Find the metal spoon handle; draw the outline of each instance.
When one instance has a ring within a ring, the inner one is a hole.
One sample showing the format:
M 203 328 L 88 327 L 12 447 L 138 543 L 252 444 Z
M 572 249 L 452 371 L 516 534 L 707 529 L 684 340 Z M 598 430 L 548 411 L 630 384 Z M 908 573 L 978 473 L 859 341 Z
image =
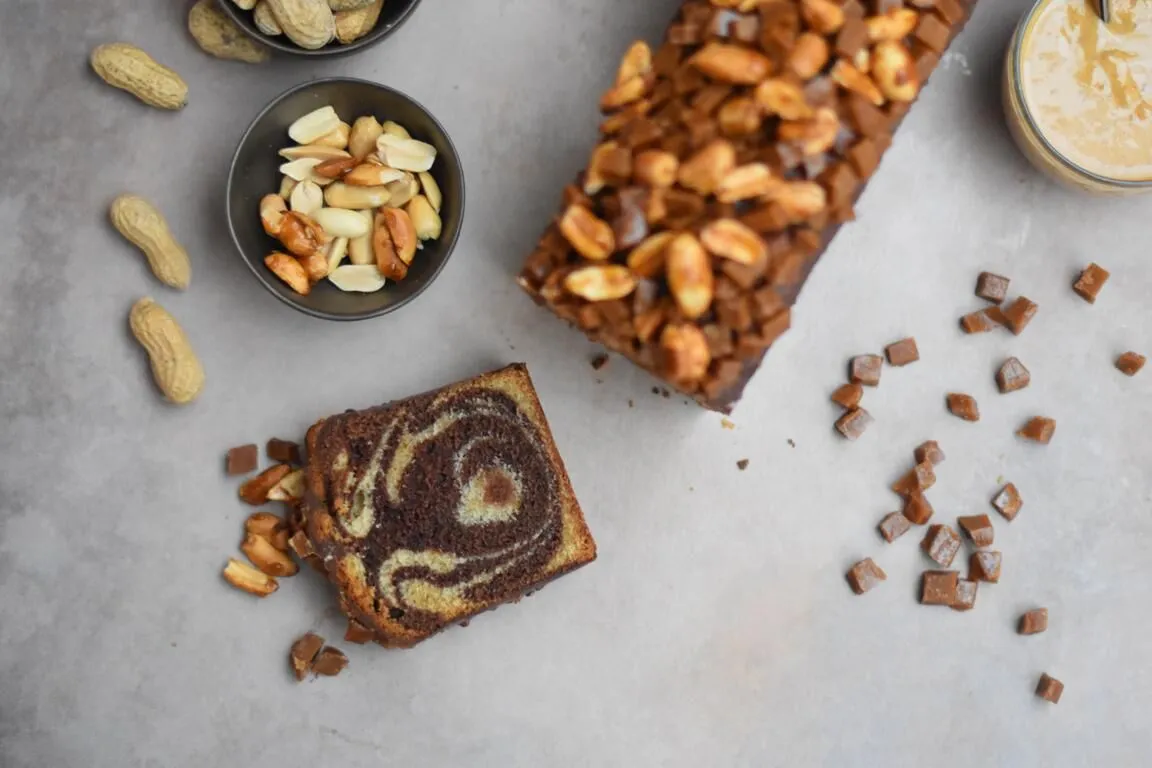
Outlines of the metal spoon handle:
M 1100 4 L 1100 16 L 1102 21 L 1106 24 L 1110 23 L 1111 19 L 1111 0 L 1099 0 Z

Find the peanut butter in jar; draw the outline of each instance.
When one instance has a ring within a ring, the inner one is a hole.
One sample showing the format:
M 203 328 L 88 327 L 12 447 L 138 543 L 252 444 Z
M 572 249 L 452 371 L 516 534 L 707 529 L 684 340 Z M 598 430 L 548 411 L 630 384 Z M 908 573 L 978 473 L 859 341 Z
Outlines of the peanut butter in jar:
M 1092 192 L 1104 194 L 1133 194 L 1152 190 L 1152 3 L 1147 0 L 1112 0 L 1112 21 L 1104 25 L 1098 13 L 1098 0 L 1039 0 L 1018 26 L 1007 53 L 1004 74 L 1004 101 L 1009 127 L 1021 149 L 1037 167 L 1059 181 Z

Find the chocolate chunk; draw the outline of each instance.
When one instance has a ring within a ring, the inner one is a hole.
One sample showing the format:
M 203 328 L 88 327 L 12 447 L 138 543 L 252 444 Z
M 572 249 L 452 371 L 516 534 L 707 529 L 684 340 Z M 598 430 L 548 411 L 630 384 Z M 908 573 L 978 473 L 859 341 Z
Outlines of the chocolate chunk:
M 1006 326 L 1016 335 L 1020 335 L 1028 324 L 1032 321 L 1038 310 L 1038 305 L 1024 297 L 1020 297 L 1003 311 Z
M 917 463 L 928 462 L 936 466 L 945 460 L 945 454 L 935 440 L 930 440 L 923 443 L 915 449 L 914 456 Z
M 912 523 L 918 525 L 926 524 L 931 518 L 934 512 L 933 508 L 925 496 L 921 493 L 917 492 L 907 497 L 903 511 L 904 516 Z
M 900 512 L 892 512 L 883 518 L 878 527 L 882 536 L 887 542 L 891 542 L 898 538 L 908 531 L 911 527 L 910 521 Z
M 598 371 L 604 368 L 609 361 L 608 355 L 604 354 L 598 354 L 590 360 L 590 364 L 593 369 Z
M 899 495 L 906 497 L 930 488 L 937 482 L 932 463 L 928 461 L 921 461 L 912 469 L 893 484 L 890 488 Z
M 974 608 L 978 589 L 978 582 L 972 580 L 960 579 L 957 583 L 955 600 L 951 606 L 952 609 L 958 611 L 967 611 Z
M 894 343 L 885 348 L 885 352 L 889 363 L 894 366 L 904 366 L 919 360 L 919 354 L 917 345 L 914 338 L 910 337 Z
M 876 145 L 872 140 L 866 138 L 859 141 L 848 150 L 847 155 L 859 179 L 866 180 L 876 171 L 880 161 L 880 153 Z
M 951 29 L 935 15 L 928 13 L 920 15 L 920 20 L 913 34 L 916 39 L 922 42 L 935 53 L 943 53 L 950 41 L 951 35 Z
M 969 561 L 969 575 L 971 579 L 993 583 L 997 583 L 1000 578 L 1002 558 L 999 551 L 978 551 L 971 555 Z
M 964 420 L 972 422 L 979 421 L 980 416 L 978 406 L 974 398 L 966 394 L 956 393 L 949 393 L 947 396 L 947 407 L 952 414 Z
M 983 313 L 988 320 L 996 326 L 1003 327 L 1008 327 L 1008 320 L 1000 306 L 992 306 L 983 310 Z
M 246 474 L 256 469 L 258 465 L 258 448 L 254 443 L 229 449 L 226 456 L 226 474 L 231 475 L 237 475 Z
M 879 385 L 882 370 L 883 360 L 882 356 L 869 354 L 853 357 L 850 364 L 849 378 L 851 382 L 874 387 Z
M 298 681 L 302 681 L 313 668 L 314 661 L 324 645 L 324 639 L 316 634 L 309 632 L 296 640 L 291 647 L 290 660 L 293 672 Z
M 965 333 L 971 334 L 988 332 L 999 326 L 988 315 L 985 310 L 970 313 L 961 317 L 960 324 Z
M 854 441 L 859 438 L 873 421 L 871 416 L 864 408 L 856 407 L 843 414 L 835 423 L 835 427 L 847 440 Z
M 946 568 L 951 565 L 961 545 L 959 535 L 951 527 L 939 524 L 930 526 L 922 542 L 921 547 L 928 556 L 940 565 Z
M 324 648 L 315 659 L 312 665 L 312 670 L 315 675 L 333 677 L 338 675 L 347 667 L 349 662 L 345 654 L 337 648 L 329 646 Z
M 1081 298 L 1090 303 L 1095 303 L 1097 296 L 1106 283 L 1110 276 L 1110 272 L 1093 263 L 1083 270 L 1077 281 L 1073 284 L 1073 289 Z
M 869 31 L 867 25 L 862 18 L 850 17 L 845 20 L 836 37 L 834 47 L 835 53 L 841 57 L 850 60 L 860 50 L 869 44 Z
M 833 392 L 831 399 L 832 401 L 845 408 L 853 408 L 857 406 L 862 399 L 863 391 L 862 386 L 857 383 L 849 383 L 843 385 Z
M 1062 695 L 1064 688 L 1063 683 L 1045 673 L 1046 674 L 1042 674 L 1037 686 L 1036 691 L 1037 696 L 1054 704 L 1058 703 Z
M 1018 627 L 1018 633 L 1022 635 L 1030 635 L 1046 632 L 1048 625 L 1048 611 L 1045 607 L 1028 611 L 1020 616 Z
M 925 605 L 937 605 L 950 606 L 956 601 L 958 581 L 958 573 L 954 571 L 925 571 L 922 575 L 922 588 L 920 602 Z
M 297 465 L 301 464 L 300 446 L 295 442 L 275 438 L 271 438 L 266 445 L 266 454 L 270 460 L 282 463 L 288 463 Z
M 1146 360 L 1145 356 L 1129 350 L 1118 357 L 1115 364 L 1116 368 L 1126 375 L 1131 377 L 1139 373 L 1145 364 Z
M 289 548 L 300 558 L 307 558 L 313 556 L 315 552 L 310 540 L 307 535 L 303 530 L 299 530 L 292 535 L 288 541 Z
M 853 565 L 847 574 L 847 579 L 853 591 L 858 595 L 863 594 L 877 586 L 881 582 L 886 580 L 886 574 L 870 557 L 865 559 Z
M 976 547 L 981 548 L 992 546 L 994 539 L 994 529 L 990 517 L 984 513 L 980 515 L 958 517 L 958 524 Z
M 738 469 L 742 471 L 746 470 L 750 463 L 748 459 L 741 459 L 736 462 Z
M 344 640 L 351 643 L 361 645 L 371 641 L 376 637 L 370 629 L 354 619 L 349 619 L 345 635 Z
M 1013 483 L 1007 483 L 993 499 L 991 503 L 1002 516 L 1009 521 L 1014 520 L 1022 507 L 1022 501 L 1017 489 Z
M 1010 393 L 1027 387 L 1030 383 L 1030 373 L 1017 357 L 1011 357 L 1001 366 L 996 375 L 996 381 L 1001 393 Z
M 992 302 L 998 305 L 1005 301 L 1010 282 L 1009 278 L 989 272 L 982 272 L 978 278 L 975 293 L 978 297 Z M 923 18 L 927 19 L 931 16 L 926 14 Z
M 1053 437 L 1056 426 L 1055 420 L 1044 417 L 1034 417 L 1016 432 L 1017 436 L 1030 441 L 1037 442 L 1041 444 L 1048 444 Z
M 966 13 L 964 0 L 936 0 L 935 5 L 936 10 L 940 15 L 944 21 L 950 25 L 955 25 L 963 21 Z

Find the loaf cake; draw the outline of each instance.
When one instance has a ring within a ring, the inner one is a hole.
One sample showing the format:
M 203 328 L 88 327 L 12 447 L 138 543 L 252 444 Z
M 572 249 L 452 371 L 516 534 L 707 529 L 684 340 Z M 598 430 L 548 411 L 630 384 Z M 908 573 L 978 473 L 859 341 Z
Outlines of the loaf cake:
M 524 265 L 518 282 L 536 302 L 711 409 L 730 412 L 772 343 L 791 326 L 791 308 L 807 276 L 841 225 L 853 218 L 853 204 L 891 142 L 891 136 L 969 14 L 973 0 L 692 0 L 684 2 L 656 52 L 638 42 L 625 55 L 613 86 L 603 95 L 601 137 L 586 169 L 564 192 L 561 211 Z
M 374 408 L 332 416 L 314 425 L 308 432 L 307 486 L 303 505 L 304 527 L 317 563 L 338 588 L 341 604 L 357 631 L 367 628 L 378 643 L 388 647 L 410 647 L 452 624 L 522 596 L 549 581 L 595 559 L 596 551 L 526 368 L 517 364 L 421 395 Z

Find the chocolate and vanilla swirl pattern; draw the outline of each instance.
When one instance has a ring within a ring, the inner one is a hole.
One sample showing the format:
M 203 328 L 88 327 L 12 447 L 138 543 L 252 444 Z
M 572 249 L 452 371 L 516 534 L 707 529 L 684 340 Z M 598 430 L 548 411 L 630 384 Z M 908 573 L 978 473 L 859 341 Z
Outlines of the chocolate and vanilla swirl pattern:
M 334 457 L 330 470 L 329 502 L 343 535 L 345 554 L 359 559 L 355 568 L 375 590 L 377 610 L 404 624 L 417 625 L 460 614 L 515 595 L 524 575 L 545 572 L 558 551 L 564 532 L 562 485 L 550 459 L 549 446 L 535 423 L 521 408 L 515 391 L 476 386 L 445 390 L 376 411 L 373 434 L 349 437 L 349 447 Z

